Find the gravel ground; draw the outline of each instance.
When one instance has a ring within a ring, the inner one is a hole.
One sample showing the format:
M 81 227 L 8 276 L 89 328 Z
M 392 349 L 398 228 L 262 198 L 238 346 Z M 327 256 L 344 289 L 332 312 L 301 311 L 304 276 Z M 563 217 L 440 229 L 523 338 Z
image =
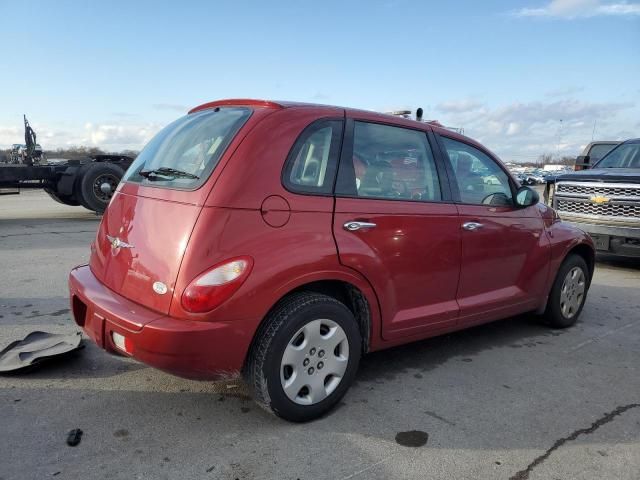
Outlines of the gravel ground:
M 170 376 L 127 359 L 109 355 L 90 344 L 73 356 L 29 373 L 0 377 L 0 479 L 82 478 L 143 479 L 428 479 L 640 479 L 640 262 L 600 257 L 590 295 L 579 324 L 565 331 L 550 331 L 527 315 L 369 355 L 363 359 L 357 382 L 334 412 L 316 422 L 300 425 L 286 423 L 255 407 L 241 382 L 199 383 Z M 29 192 L 0 198 L 0 348 L 34 330 L 77 332 L 69 313 L 66 282 L 69 269 L 86 260 L 99 218 L 81 208 L 58 205 L 41 192 Z M 84 431 L 81 443 L 75 447 L 66 446 L 67 433 L 76 427 Z

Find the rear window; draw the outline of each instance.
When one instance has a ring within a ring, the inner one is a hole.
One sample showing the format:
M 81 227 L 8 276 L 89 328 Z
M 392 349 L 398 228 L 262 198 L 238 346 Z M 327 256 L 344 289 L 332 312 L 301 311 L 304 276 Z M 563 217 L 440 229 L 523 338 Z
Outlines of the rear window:
M 149 186 L 192 190 L 197 188 L 205 182 L 218 163 L 226 148 L 251 114 L 251 110 L 246 108 L 224 107 L 206 110 L 185 116 L 171 123 L 157 134 L 143 149 L 124 176 L 123 181 L 145 184 Z
M 616 144 L 597 144 L 592 146 L 588 154 L 590 157 L 591 164 L 592 163 L 603 157 L 615 147 L 618 145 Z

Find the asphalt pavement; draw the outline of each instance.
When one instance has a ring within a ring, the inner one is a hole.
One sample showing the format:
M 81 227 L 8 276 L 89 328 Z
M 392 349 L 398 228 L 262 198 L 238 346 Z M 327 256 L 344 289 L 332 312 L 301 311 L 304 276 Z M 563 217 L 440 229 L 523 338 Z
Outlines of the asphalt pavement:
M 86 348 L 68 358 L 27 373 L 0 376 L 0 479 L 340 479 L 639 479 L 640 470 L 640 262 L 601 257 L 581 320 L 575 327 L 560 331 L 541 326 L 533 316 L 523 316 L 369 355 L 363 359 L 356 383 L 336 410 L 320 420 L 305 424 L 289 424 L 255 406 L 241 381 L 193 382 L 168 375 L 128 359 L 109 355 L 87 341 Z M 70 316 L 67 294 L 67 274 L 73 266 L 85 262 L 100 218 L 80 207 L 68 207 L 55 203 L 40 191 L 0 197 L 0 348 L 34 330 L 71 333 L 78 330 Z M 78 428 L 84 433 L 76 447 L 66 445 L 68 431 Z

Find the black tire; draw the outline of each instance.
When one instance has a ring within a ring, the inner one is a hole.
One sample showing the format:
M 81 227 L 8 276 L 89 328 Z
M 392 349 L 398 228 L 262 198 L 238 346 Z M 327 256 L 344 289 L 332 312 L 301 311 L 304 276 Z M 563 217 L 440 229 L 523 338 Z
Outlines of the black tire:
M 70 206 L 79 206 L 80 204 L 73 196 L 61 195 L 47 189 L 44 191 L 54 200 L 59 203 Z
M 357 323 L 352 313 L 344 304 L 329 296 L 313 293 L 296 293 L 286 298 L 272 310 L 257 333 L 247 361 L 244 376 L 253 393 L 254 398 L 258 404 L 267 410 L 284 419 L 295 422 L 303 422 L 317 418 L 333 408 L 344 395 L 354 380 L 360 360 L 362 340 Z M 281 363 L 285 349 L 298 330 L 307 324 L 317 319 L 327 319 L 339 325 L 346 335 L 349 351 L 347 367 L 337 387 L 325 398 L 317 403 L 306 405 L 301 405 L 291 400 L 285 392 L 281 382 Z
M 587 264 L 583 257 L 575 254 L 571 254 L 563 262 L 558 271 L 551 290 L 543 317 L 546 323 L 554 328 L 566 328 L 575 324 L 584 306 L 590 284 L 590 272 Z M 579 300 L 579 306 L 568 316 L 563 313 L 562 290 L 567 275 L 576 268 L 581 270 L 584 280 L 584 290 Z
M 76 186 L 76 197 L 84 207 L 97 213 L 102 213 L 106 209 L 118 183 L 124 174 L 124 170 L 120 167 L 111 163 L 95 162 L 82 167 Z M 106 182 L 110 184 L 112 188 L 111 192 L 107 194 L 101 191 L 99 184 Z

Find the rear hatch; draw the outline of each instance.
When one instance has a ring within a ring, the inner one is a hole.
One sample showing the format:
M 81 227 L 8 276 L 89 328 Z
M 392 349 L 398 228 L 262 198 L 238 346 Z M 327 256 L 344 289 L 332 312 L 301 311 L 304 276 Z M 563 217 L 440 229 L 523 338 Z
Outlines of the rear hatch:
M 219 107 L 192 113 L 173 122 L 154 137 L 138 156 L 126 173 L 101 222 L 91 256 L 90 267 L 95 276 L 111 290 L 137 303 L 163 314 L 169 313 L 175 284 L 186 247 L 204 202 L 214 183 L 216 166 L 226 161 L 259 115 L 252 115 L 252 110 L 244 107 Z

